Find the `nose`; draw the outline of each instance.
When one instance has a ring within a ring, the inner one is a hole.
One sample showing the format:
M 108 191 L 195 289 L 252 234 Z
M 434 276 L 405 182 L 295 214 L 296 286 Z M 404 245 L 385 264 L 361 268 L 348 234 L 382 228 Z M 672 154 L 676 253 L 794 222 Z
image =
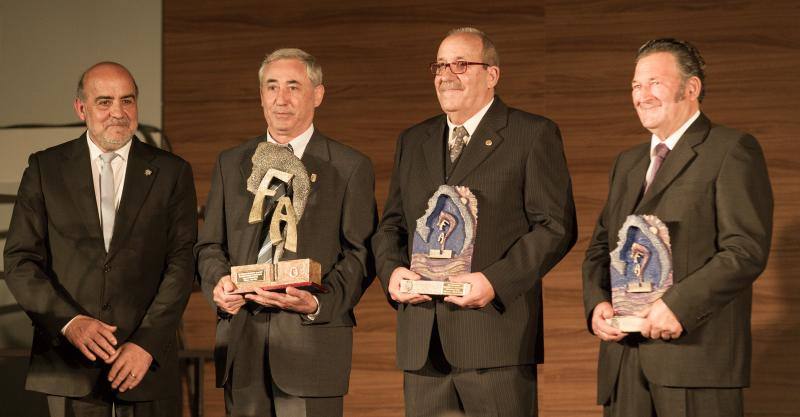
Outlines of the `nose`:
M 286 104 L 289 102 L 290 92 L 288 88 L 280 88 L 277 93 L 276 96 L 275 101 L 276 99 L 276 104 L 281 105 Z
M 112 117 L 117 118 L 121 118 L 125 115 L 124 114 L 121 101 L 117 100 L 115 100 L 112 104 L 110 108 L 110 113 Z

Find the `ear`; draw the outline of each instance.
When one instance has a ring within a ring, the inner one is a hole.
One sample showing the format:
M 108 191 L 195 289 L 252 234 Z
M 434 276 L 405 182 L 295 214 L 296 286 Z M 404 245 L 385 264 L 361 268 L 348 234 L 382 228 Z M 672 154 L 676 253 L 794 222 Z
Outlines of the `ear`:
M 316 108 L 322 103 L 325 91 L 324 85 L 321 84 L 314 87 L 314 107 Z
M 700 94 L 702 87 L 702 81 L 698 77 L 694 76 L 688 79 L 685 84 L 684 96 L 693 100 L 697 101 Z
M 80 98 L 75 98 L 73 103 L 73 107 L 76 114 L 80 119 L 80 120 L 84 121 L 86 120 L 85 111 L 85 106 L 83 102 L 82 102 Z
M 499 81 L 500 75 L 500 68 L 497 66 L 490 66 L 486 69 L 488 76 L 488 88 L 494 88 Z

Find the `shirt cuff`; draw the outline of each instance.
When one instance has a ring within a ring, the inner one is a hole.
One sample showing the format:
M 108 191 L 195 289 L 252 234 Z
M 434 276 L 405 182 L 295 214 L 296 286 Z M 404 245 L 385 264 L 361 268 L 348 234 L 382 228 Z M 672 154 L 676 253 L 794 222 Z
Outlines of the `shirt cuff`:
M 321 305 L 318 298 L 314 295 L 311 296 L 316 300 L 317 304 L 317 308 L 315 312 L 310 314 L 306 314 L 306 318 L 310 321 L 314 321 L 320 313 L 321 309 Z
M 62 326 L 61 333 L 63 335 L 65 335 L 66 330 L 69 326 L 78 316 L 77 314 L 76 316 L 71 319 L 63 328 Z M 316 314 L 318 314 L 319 310 L 318 310 Z

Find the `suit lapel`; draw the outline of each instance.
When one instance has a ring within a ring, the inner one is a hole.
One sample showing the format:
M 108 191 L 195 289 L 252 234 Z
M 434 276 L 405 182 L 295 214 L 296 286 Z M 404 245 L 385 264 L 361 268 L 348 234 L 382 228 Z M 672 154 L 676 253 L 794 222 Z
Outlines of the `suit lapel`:
M 126 240 L 141 208 L 158 174 L 158 168 L 152 162 L 155 156 L 151 149 L 134 137 L 128 158 L 124 181 L 123 192 L 114 222 L 114 229 L 107 256 L 108 260 L 117 252 Z
M 325 191 L 322 187 L 334 180 L 335 173 L 331 171 L 330 158 L 330 152 L 328 144 L 329 139 L 315 129 L 314 133 L 305 150 L 301 160 L 309 176 L 315 178 L 310 184 L 310 190 L 306 204 L 304 213 L 298 224 L 298 256 L 305 251 L 310 243 L 306 238 L 313 236 L 313 231 L 304 230 L 309 221 L 305 221 L 317 205 L 320 204 L 320 198 L 323 198 Z
M 637 209 L 644 209 L 672 183 L 675 179 L 695 157 L 696 153 L 693 148 L 704 140 L 707 135 L 710 128 L 710 121 L 701 113 L 700 117 L 690 126 L 664 161 L 653 182 L 643 197 Z
M 75 140 L 71 149 L 67 154 L 62 165 L 62 174 L 66 187 L 76 207 L 78 216 L 84 224 L 88 235 L 92 239 L 96 239 L 102 249 L 103 240 L 92 176 L 91 164 L 85 132 L 81 137 Z
M 431 180 L 436 187 L 445 183 L 444 150 L 444 145 L 443 140 L 447 126 L 446 120 L 446 116 L 442 116 L 429 130 L 427 140 L 422 144 L 422 148 Z
M 474 170 L 499 146 L 503 139 L 497 132 L 506 126 L 508 109 L 498 96 L 495 100 L 471 136 L 468 144 L 464 149 L 463 153 L 447 183 L 452 185 L 459 184 L 464 180 L 466 176 Z
M 242 158 L 238 164 L 240 169 L 240 190 L 242 190 L 244 197 L 242 204 L 244 205 L 240 215 L 241 218 L 236 221 L 242 221 L 242 232 L 238 238 L 244 243 L 244 247 L 249 247 L 249 251 L 246 258 L 248 264 L 255 263 L 264 238 L 262 235 L 262 229 L 266 226 L 262 223 L 249 224 L 248 219 L 250 210 L 254 201 L 255 195 L 247 190 L 247 181 L 251 174 L 253 166 L 252 159 L 259 143 L 266 141 L 266 134 L 257 138 L 250 143 L 248 148 L 242 154 Z
M 631 170 L 627 173 L 626 186 L 620 212 L 625 216 L 632 213 L 640 200 L 640 194 L 643 190 L 645 180 L 646 172 L 649 166 L 649 144 L 646 146 L 642 146 L 640 151 L 635 153 L 632 157 L 636 160 L 635 164 Z

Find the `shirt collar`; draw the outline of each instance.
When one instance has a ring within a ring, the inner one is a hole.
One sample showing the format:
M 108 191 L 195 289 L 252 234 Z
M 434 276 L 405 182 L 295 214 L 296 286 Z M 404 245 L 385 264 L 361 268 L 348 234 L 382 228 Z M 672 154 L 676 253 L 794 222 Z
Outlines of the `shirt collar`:
M 291 145 L 293 151 L 295 155 L 298 159 L 302 159 L 303 153 L 309 142 L 314 132 L 314 127 L 313 122 L 307 130 L 302 133 L 298 136 L 289 141 L 288 144 Z M 281 144 L 275 140 L 267 130 L 267 141 L 271 143 L 280 145 L 284 145 L 286 144 Z
M 86 136 L 90 153 L 90 160 L 93 161 L 100 157 L 99 156 L 105 152 L 98 147 L 91 139 L 90 133 L 87 129 Z M 127 161 L 131 147 L 132 141 L 136 139 L 133 136 L 125 145 L 118 149 L 113 152 L 119 156 L 123 162 Z
M 491 106 L 494 101 L 494 96 L 485 106 L 474 115 L 467 120 L 461 125 L 466 129 L 469 136 L 472 136 L 480 122 Z M 449 127 L 450 133 L 455 127 L 460 126 L 453 124 L 447 116 L 447 123 Z
M 670 151 L 674 148 L 679 140 L 688 129 L 691 125 L 700 115 L 700 111 L 699 110 L 691 117 L 678 129 L 672 134 L 666 138 L 667 139 L 662 142 L 654 133 L 651 137 L 651 145 L 650 150 L 652 155 L 655 147 L 660 143 L 664 143 L 668 147 Z

